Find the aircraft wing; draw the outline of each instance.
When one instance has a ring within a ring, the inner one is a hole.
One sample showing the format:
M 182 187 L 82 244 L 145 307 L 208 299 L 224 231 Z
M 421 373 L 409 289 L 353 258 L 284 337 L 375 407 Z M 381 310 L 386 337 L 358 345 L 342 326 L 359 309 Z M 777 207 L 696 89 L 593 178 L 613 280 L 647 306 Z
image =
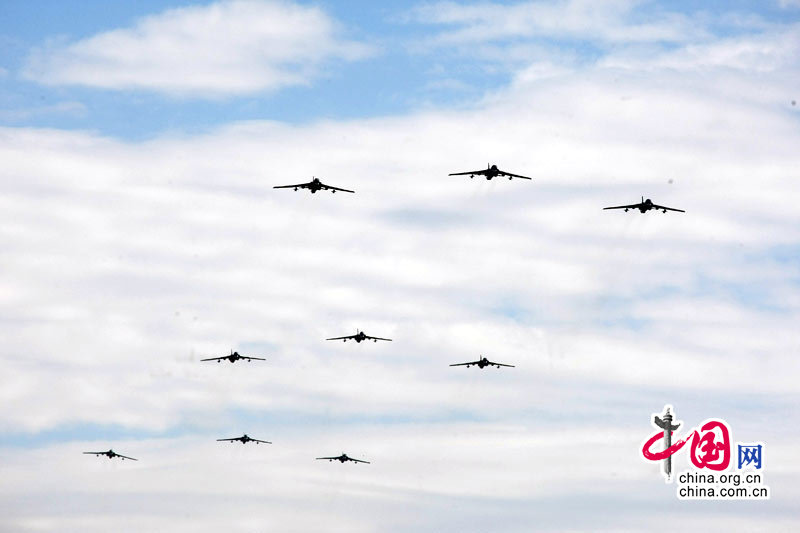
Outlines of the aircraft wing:
M 263 443 L 272 444 L 272 442 L 268 441 L 261 440 L 257 439 L 250 439 L 253 441 L 259 443 Z
M 315 459 L 317 460 L 338 460 L 342 457 L 340 456 L 336 457 L 319 457 Z
M 226 359 L 228 358 L 228 356 L 224 356 L 222 357 L 202 359 L 201 358 L 201 362 L 204 361 L 216 361 Z
M 491 365 L 497 366 L 510 367 L 516 367 L 513 365 L 505 364 L 488 361 L 490 362 L 487 362 Z
M 231 438 L 221 439 L 217 439 L 217 441 L 238 441 L 243 439 L 240 437 L 238 438 Z
M 264 358 L 254 357 L 250 356 L 242 356 L 242 358 L 250 360 L 267 360 Z
M 392 339 L 376 337 L 374 337 L 366 335 L 365 338 L 368 339 L 373 340 L 392 341 Z
M 328 340 L 336 340 L 353 339 L 357 336 L 354 335 L 349 335 L 351 336 L 347 336 L 331 338 L 325 339 Z
M 362 460 L 357 459 L 349 458 L 349 460 L 354 462 L 361 463 L 370 464 L 370 462 Z
M 278 189 L 281 188 L 303 188 L 307 187 L 310 183 L 305 183 L 301 184 L 289 185 L 277 186 L 272 187 Z
M 448 174 L 449 176 L 468 175 L 482 175 L 486 173 L 486 169 L 482 169 L 480 170 L 464 172 L 452 173 Z
M 130 457 L 118 454 L 117 453 L 117 457 L 124 458 L 122 459 L 127 459 L 131 460 L 138 461 L 137 459 Z
M 518 178 L 531 180 L 532 178 L 524 176 L 506 172 L 502 171 L 499 171 L 499 174 L 505 176 L 514 178 Z
M 684 210 L 673 208 L 653 204 L 653 209 L 667 210 L 679 212 L 685 212 Z
M 607 207 L 603 208 L 604 210 L 617 209 L 631 209 L 638 208 L 643 204 L 640 203 L 636 204 L 617 206 Z
M 106 452 L 83 452 L 83 454 L 88 454 L 101 455 L 105 455 L 108 453 Z
M 470 362 L 454 364 L 448 365 L 451 366 L 458 366 L 473 365 L 477 365 L 481 362 L 479 361 L 473 361 L 475 362 Z
M 345 192 L 354 193 L 355 191 L 328 185 L 322 184 L 321 184 L 324 189 L 329 190 L 333 190 Z

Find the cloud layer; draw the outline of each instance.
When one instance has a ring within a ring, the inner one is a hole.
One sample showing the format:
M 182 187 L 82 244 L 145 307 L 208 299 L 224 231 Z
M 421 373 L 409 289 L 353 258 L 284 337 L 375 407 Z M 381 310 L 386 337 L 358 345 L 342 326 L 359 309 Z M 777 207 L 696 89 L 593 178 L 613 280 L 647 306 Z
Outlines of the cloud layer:
M 658 13 L 648 12 L 645 17 L 634 12 L 641 2 L 637 0 L 615 0 L 604 2 L 593 2 L 589 0 L 559 0 L 539 2 L 521 2 L 504 5 L 485 2 L 473 3 L 440 2 L 420 6 L 414 12 L 415 20 L 428 24 L 452 26 L 456 28 L 440 34 L 435 41 L 441 44 L 471 43 L 525 37 L 548 37 L 562 39 L 596 40 L 609 43 L 622 42 L 681 42 L 698 37 L 704 33 L 698 25 L 685 16 L 668 12 Z
M 113 30 L 71 43 L 55 43 L 37 51 L 29 58 L 24 74 L 27 78 L 51 85 L 79 85 L 109 89 L 140 89 L 180 96 L 217 97 L 275 90 L 288 86 L 308 84 L 318 75 L 325 64 L 336 60 L 351 61 L 361 59 L 371 54 L 370 46 L 341 38 L 339 24 L 321 9 L 286 2 L 236 0 L 213 3 L 207 6 L 178 8 L 140 19 L 132 28 Z
M 797 393 L 800 299 L 796 265 L 800 252 L 798 114 L 789 103 L 797 86 L 790 31 L 765 37 L 744 36 L 707 43 L 713 54 L 698 53 L 688 44 L 647 61 L 621 52 L 582 68 L 531 63 L 506 87 L 459 111 L 430 110 L 403 116 L 290 125 L 265 121 L 233 123 L 202 135 L 162 135 L 144 142 L 126 142 L 92 133 L 20 128 L 0 128 L 0 251 L 0 332 L 4 340 L 0 378 L 0 454 L 0 529 L 68 531 L 250 531 L 254 529 L 369 531 L 597 531 L 638 531 L 676 520 L 712 531 L 789 528 L 797 521 Z M 671 402 L 689 427 L 710 416 L 726 418 L 738 439 L 765 441 L 772 500 L 759 505 L 685 505 L 638 454 L 651 414 Z M 447 173 L 485 167 L 487 161 L 535 178 L 532 182 L 447 177 Z M 603 212 L 601 207 L 636 201 L 642 196 L 688 211 L 684 214 Z M 355 195 L 296 192 L 271 188 L 312 177 L 357 191 Z M 325 342 L 358 329 L 395 340 L 384 345 Z M 266 363 L 199 363 L 231 349 L 267 358 Z M 142 460 L 132 464 L 81 456 L 80 451 L 112 447 Z M 449 368 L 482 355 L 518 366 L 512 370 Z M 275 442 L 272 446 L 219 445 L 213 439 L 245 433 Z M 313 457 L 344 452 L 374 462 L 357 466 L 313 462 Z M 755 41 L 764 61 L 739 60 Z

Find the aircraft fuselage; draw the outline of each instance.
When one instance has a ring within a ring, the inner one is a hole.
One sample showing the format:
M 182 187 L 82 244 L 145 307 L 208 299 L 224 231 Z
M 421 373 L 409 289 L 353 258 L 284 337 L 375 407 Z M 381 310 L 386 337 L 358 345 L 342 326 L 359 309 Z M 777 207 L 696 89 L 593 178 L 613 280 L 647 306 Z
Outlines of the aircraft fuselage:
M 321 185 L 321 181 L 316 178 L 314 178 L 310 183 L 308 186 L 309 190 L 313 193 L 315 193 L 322 188 Z
M 366 335 L 362 332 L 358 332 L 357 334 L 350 338 L 358 343 L 362 342 L 362 341 L 366 340 Z M 343 342 L 347 342 L 345 341 L 349 339 L 343 339 Z

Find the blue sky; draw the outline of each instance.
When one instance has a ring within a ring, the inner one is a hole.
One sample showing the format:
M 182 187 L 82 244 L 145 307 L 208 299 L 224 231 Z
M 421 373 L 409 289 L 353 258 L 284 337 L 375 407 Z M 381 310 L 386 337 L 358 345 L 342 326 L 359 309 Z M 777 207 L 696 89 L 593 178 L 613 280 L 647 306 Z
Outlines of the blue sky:
M 797 2 L 675 2 L 555 0 L 493 3 L 75 2 L 11 3 L 0 18 L 0 333 L 4 341 L 0 379 L 0 528 L 18 531 L 287 530 L 394 531 L 595 530 L 597 522 L 571 512 L 578 497 L 585 512 L 601 512 L 607 531 L 660 529 L 670 512 L 712 532 L 742 528 L 789 529 L 798 523 L 797 394 L 800 299 L 798 280 L 800 131 L 800 6 Z M 728 420 L 737 440 L 766 442 L 772 501 L 686 506 L 638 454 L 652 414 L 669 402 L 689 427 L 713 416 Z M 356 195 L 312 195 L 271 188 L 311 178 L 356 190 Z M 535 178 L 529 182 L 448 177 L 489 163 Z M 687 210 L 685 214 L 608 212 L 600 208 L 642 198 Z M 343 452 L 374 461 L 369 469 L 320 468 L 312 457 Z M 243 433 L 275 442 L 268 450 L 217 446 L 215 439 Z M 89 460 L 79 452 L 100 446 L 143 459 L 134 465 Z M 327 343 L 324 339 L 360 330 L 395 340 L 384 344 Z M 267 358 L 267 362 L 200 364 L 231 349 Z M 482 355 L 517 367 L 481 370 L 448 367 Z
M 91 2 L 78 4 L 54 2 L 49 10 L 31 9 L 23 3 L 14 4 L 0 31 L 8 44 L 0 56 L 0 64 L 10 73 L 2 81 L 4 111 L 33 109 L 62 101 L 79 102 L 92 108 L 84 113 L 51 113 L 5 121 L 17 125 L 90 129 L 127 138 L 146 138 L 165 130 L 200 131 L 232 121 L 262 119 L 303 123 L 323 118 L 336 119 L 392 114 L 429 105 L 463 105 L 486 90 L 508 81 L 508 72 L 469 74 L 470 84 L 456 91 L 428 86 L 442 76 L 430 71 L 445 68 L 467 75 L 472 66 L 469 62 L 453 58 L 434 61 L 422 54 L 408 52 L 405 47 L 416 38 L 427 33 L 426 28 L 405 19 L 408 5 L 401 2 L 358 2 L 318 4 L 342 24 L 346 32 L 375 47 L 376 57 L 352 63 L 342 62 L 329 66 L 319 84 L 266 94 L 256 92 L 242 97 L 200 98 L 184 99 L 137 91 L 112 92 L 76 87 L 48 87 L 22 80 L 12 74 L 19 71 L 31 49 L 42 45 L 50 39 L 78 40 L 109 29 L 129 26 L 141 17 L 175 7 L 198 5 L 193 3 L 150 2 L 124 3 Z
M 74 42 L 108 30 L 130 27 L 143 17 L 156 15 L 170 9 L 200 5 L 190 2 L 61 2 L 45 2 L 34 7 L 24 1 L 7 4 L 0 28 L 4 44 L 0 57 L 0 66 L 8 72 L 0 79 L 0 119 L 5 124 L 92 130 L 128 139 L 150 138 L 164 131 L 199 132 L 236 120 L 273 120 L 301 123 L 322 119 L 340 119 L 397 114 L 432 107 L 459 108 L 475 102 L 484 93 L 507 85 L 519 63 L 495 64 L 459 51 L 439 48 L 424 50 L 418 45 L 451 24 L 428 24 L 413 15 L 413 9 L 405 2 L 362 2 L 302 4 L 320 7 L 341 25 L 341 32 L 374 47 L 374 55 L 364 60 L 331 62 L 315 83 L 286 90 L 253 92 L 245 95 L 183 98 L 147 90 L 108 90 L 72 85 L 49 86 L 23 79 L 20 75 L 32 51 L 52 42 Z M 752 28 L 738 19 L 757 17 L 762 24 L 786 24 L 797 20 L 798 8 L 766 2 L 708 2 L 700 6 L 692 2 L 639 2 L 623 15 L 630 21 L 652 21 L 665 12 L 702 20 L 705 30 L 713 33 L 699 39 L 704 40 L 752 32 Z M 498 38 L 503 43 L 525 42 L 568 54 L 580 62 L 594 62 L 616 46 L 592 37 L 547 35 L 540 37 Z M 653 43 L 659 48 L 670 49 L 681 45 L 667 40 Z M 717 15 L 723 8 L 728 18 Z M 514 5 L 514 2 L 501 2 L 497 5 Z

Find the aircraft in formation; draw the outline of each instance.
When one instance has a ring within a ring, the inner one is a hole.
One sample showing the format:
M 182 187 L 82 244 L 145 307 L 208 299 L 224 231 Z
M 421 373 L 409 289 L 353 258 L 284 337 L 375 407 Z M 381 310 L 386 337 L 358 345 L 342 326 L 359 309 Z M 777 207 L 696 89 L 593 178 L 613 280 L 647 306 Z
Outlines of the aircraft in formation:
M 223 360 L 227 360 L 231 363 L 234 363 L 239 360 L 247 360 L 248 362 L 252 360 L 266 360 L 263 358 L 248 356 L 243 356 L 236 352 L 231 350 L 231 355 L 214 358 L 201 359 L 201 361 L 215 361 L 219 363 Z
M 649 198 L 645 200 L 642 196 L 642 200 L 640 203 L 627 205 L 608 207 L 602 208 L 605 210 L 622 209 L 626 212 L 630 209 L 638 209 L 642 214 L 650 210 L 662 210 L 663 214 L 668 211 L 685 212 L 684 210 L 662 206 L 655 204 Z
M 374 337 L 367 335 L 362 331 L 358 331 L 355 335 L 331 338 L 325 340 L 343 340 L 344 343 L 348 340 L 354 340 L 358 343 L 367 340 L 371 340 L 376 343 L 378 340 L 385 341 L 392 341 L 392 339 L 376 337 Z
M 83 452 L 83 454 L 93 454 L 97 456 L 105 455 L 110 459 L 117 457 L 121 458 L 123 460 L 127 459 L 135 461 L 139 461 L 137 459 L 130 457 L 118 454 L 111 449 L 107 451 L 101 452 Z
M 477 361 L 462 363 L 452 364 L 449 366 L 465 366 L 468 368 L 473 365 L 477 366 L 482 369 L 488 366 L 494 366 L 498 368 L 502 367 L 516 367 L 513 365 L 511 365 L 489 361 L 486 357 L 482 357 Z
M 463 172 L 452 173 L 448 176 L 469 175 L 471 179 L 476 175 L 483 175 L 488 181 L 495 177 L 500 176 L 508 177 L 509 179 L 518 178 L 531 180 L 532 178 L 511 173 L 500 170 L 496 165 L 491 165 L 487 164 L 487 169 Z
M 471 179 L 477 176 L 483 176 L 488 180 L 501 176 L 511 179 L 516 178 L 532 180 L 532 178 L 503 171 L 496 166 L 487 164 L 487 168 L 473 171 L 451 173 L 450 176 L 469 175 Z M 354 191 L 324 184 L 315 176 L 311 182 L 292 185 L 275 186 L 276 189 L 285 188 L 292 188 L 296 191 L 300 189 L 307 189 L 314 193 L 320 190 L 330 190 L 333 194 L 337 191 L 354 193 Z M 683 210 L 654 204 L 650 198 L 646 200 L 642 196 L 642 202 L 635 204 L 608 207 L 602 208 L 606 210 L 623 209 L 627 212 L 630 209 L 637 209 L 642 213 L 652 210 L 686 212 Z M 476 366 L 482 369 L 488 366 L 515 368 L 515 365 L 493 362 L 482 356 L 478 361 L 451 364 L 450 367 L 461 366 Z M 358 343 L 368 340 L 377 341 L 391 341 L 392 339 L 370 336 L 359 330 L 356 334 L 347 336 L 330 338 L 325 340 L 354 340 Z M 200 361 L 218 361 L 227 360 L 232 363 L 241 360 L 267 360 L 263 358 L 242 355 L 232 350 L 230 355 L 220 357 L 203 359 Z M 220 442 L 239 442 L 245 444 L 250 442 L 272 444 L 271 442 L 252 438 L 245 434 L 240 437 L 221 439 L 216 440 Z M 342 455 L 333 457 L 319 457 L 315 460 L 322 460 L 371 464 L 371 462 L 352 458 L 343 453 Z M 99 452 L 83 452 L 84 454 L 103 455 L 111 459 L 117 457 L 123 460 L 127 459 L 137 461 L 135 458 L 118 454 L 111 449 L 107 451 Z
M 217 439 L 218 442 L 227 441 L 232 443 L 238 441 L 244 444 L 250 442 L 254 442 L 257 444 L 262 443 L 271 444 L 273 442 L 256 439 L 250 437 L 245 433 L 243 436 L 235 438 Z
M 340 456 L 334 457 L 320 457 L 315 460 L 327 460 L 331 461 L 337 460 L 343 463 L 348 462 L 346 461 L 351 461 L 355 463 L 360 463 L 371 464 L 370 462 L 362 460 L 351 458 L 344 453 Z
M 315 177 L 310 182 L 301 184 L 277 186 L 272 187 L 276 189 L 285 188 L 292 188 L 296 191 L 299 189 L 306 189 L 310 190 L 312 194 L 320 190 L 330 190 L 333 194 L 337 191 L 352 193 L 356 192 L 355 191 L 332 186 L 325 184 Z

